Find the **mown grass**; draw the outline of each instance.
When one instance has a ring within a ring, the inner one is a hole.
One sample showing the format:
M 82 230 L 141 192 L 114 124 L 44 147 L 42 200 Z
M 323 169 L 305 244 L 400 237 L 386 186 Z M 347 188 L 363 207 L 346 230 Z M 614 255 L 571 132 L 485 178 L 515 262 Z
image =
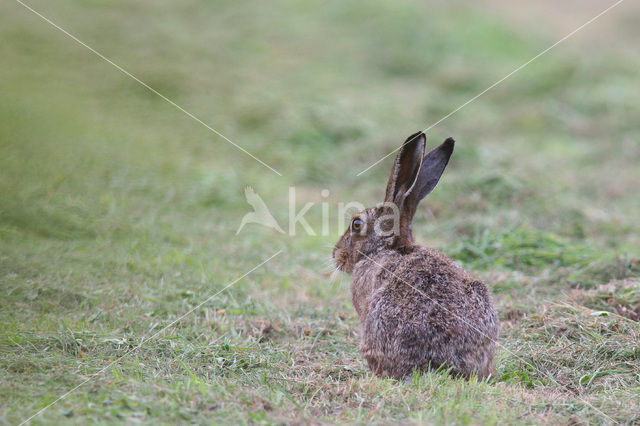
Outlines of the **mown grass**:
M 381 199 L 390 159 L 357 178 L 356 174 L 396 147 L 411 132 L 430 125 L 553 42 L 541 32 L 536 34 L 465 4 L 277 2 L 89 2 L 33 0 L 30 5 L 284 174 L 279 177 L 78 45 L 15 2 L 0 5 L 0 303 L 0 421 L 17 424 L 85 380 L 92 379 L 32 421 L 37 422 L 261 423 L 402 422 L 425 423 L 636 423 L 640 421 L 639 285 L 640 197 L 636 196 L 640 165 L 637 70 L 640 58 L 627 50 L 568 44 L 545 56 L 429 132 L 431 145 L 451 134 L 459 143 L 442 183 L 415 217 L 417 239 L 448 254 L 490 284 L 501 318 L 501 344 L 496 361 L 497 377 L 490 382 L 460 381 L 438 371 L 417 377 L 408 385 L 371 376 L 358 354 L 359 325 L 350 303 L 347 276 L 333 282 L 328 279 L 330 248 L 342 230 L 336 204 L 353 200 L 371 205 Z M 295 236 L 284 236 L 251 224 L 235 236 L 241 217 L 249 210 L 242 189 L 249 184 L 262 196 L 286 230 L 288 186 L 296 186 L 297 211 L 307 202 L 316 203 L 305 218 L 318 233 L 322 230 L 322 202 L 330 207 L 329 235 L 308 236 L 299 225 Z M 625 23 L 639 12 L 631 6 L 606 18 L 619 21 L 627 36 L 638 32 Z M 200 303 L 281 249 L 282 253 L 199 308 Z M 152 340 L 145 340 L 195 307 L 199 307 Z

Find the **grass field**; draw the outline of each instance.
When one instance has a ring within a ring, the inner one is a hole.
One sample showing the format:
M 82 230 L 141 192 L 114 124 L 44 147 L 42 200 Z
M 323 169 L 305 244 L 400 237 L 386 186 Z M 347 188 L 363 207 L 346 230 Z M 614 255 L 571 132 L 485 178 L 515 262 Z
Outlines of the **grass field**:
M 640 8 L 628 1 L 600 19 L 610 24 L 584 28 L 595 33 L 588 43 L 565 42 L 428 132 L 430 146 L 451 135 L 459 142 L 441 184 L 417 213 L 414 230 L 419 241 L 446 253 L 490 285 L 501 320 L 501 345 L 496 358 L 497 377 L 490 382 L 462 381 L 437 373 L 420 376 L 407 385 L 371 376 L 358 353 L 359 325 L 351 304 L 347 275 L 331 282 L 330 249 L 342 231 L 336 207 L 339 202 L 358 201 L 368 205 L 381 201 L 391 158 L 358 177 L 358 173 L 395 148 L 407 135 L 432 124 L 557 40 L 544 32 L 544 22 L 531 26 L 460 2 L 247 2 L 30 0 L 29 5 L 282 173 L 280 177 L 12 0 L 0 5 L 0 422 L 18 424 L 81 383 L 88 382 L 34 418 L 32 422 L 267 423 L 395 422 L 464 424 L 519 423 L 640 423 L 640 94 L 638 50 Z M 250 210 L 242 190 L 249 184 L 261 195 L 285 230 L 288 217 L 288 187 L 295 186 L 298 212 L 308 202 L 315 203 L 305 218 L 319 235 L 308 235 L 299 225 L 294 237 L 251 224 L 235 235 L 242 216 Z M 323 201 L 330 209 L 329 235 L 321 234 Z M 278 252 L 277 256 L 236 282 L 238 278 Z

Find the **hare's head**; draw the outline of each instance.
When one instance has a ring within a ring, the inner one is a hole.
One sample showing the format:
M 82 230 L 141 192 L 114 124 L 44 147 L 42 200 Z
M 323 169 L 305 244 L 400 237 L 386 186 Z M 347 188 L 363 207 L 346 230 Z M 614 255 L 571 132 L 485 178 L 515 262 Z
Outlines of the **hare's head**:
M 413 245 L 411 222 L 419 202 L 435 188 L 448 162 L 454 147 L 454 140 L 450 137 L 437 147 L 425 154 L 426 137 L 421 131 L 410 136 L 400 148 L 394 163 L 387 186 L 384 202 L 354 215 L 349 226 L 334 248 L 333 255 L 336 266 L 341 270 L 351 273 L 355 264 L 364 256 L 383 250 L 405 251 Z

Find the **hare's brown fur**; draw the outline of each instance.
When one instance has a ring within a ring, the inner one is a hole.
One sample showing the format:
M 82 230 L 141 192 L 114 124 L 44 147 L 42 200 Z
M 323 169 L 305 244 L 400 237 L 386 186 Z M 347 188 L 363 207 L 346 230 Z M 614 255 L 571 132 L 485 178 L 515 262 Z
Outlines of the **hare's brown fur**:
M 417 149 L 419 155 L 412 155 L 414 161 L 423 154 L 419 145 L 406 143 L 398 155 L 387 191 L 387 198 L 400 207 L 400 226 L 398 232 L 374 233 L 374 224 L 390 212 L 384 205 L 368 209 L 356 216 L 362 221 L 365 231 L 356 233 L 348 229 L 334 248 L 334 258 L 339 269 L 353 274 L 351 286 L 352 299 L 362 327 L 361 352 L 374 374 L 401 379 L 411 374 L 414 369 L 425 370 L 443 367 L 457 375 L 486 377 L 493 374 L 493 356 L 498 333 L 498 318 L 485 284 L 473 278 L 459 266 L 439 252 L 414 244 L 411 229 L 411 220 L 417 204 L 436 184 L 453 148 L 452 140 L 445 160 L 433 161 L 433 151 L 424 156 L 424 167 L 436 167 L 427 163 L 445 162 L 436 172 L 429 175 L 428 169 L 420 172 L 420 165 L 411 173 L 405 171 L 406 179 L 419 181 L 435 177 L 435 181 L 417 190 L 424 192 L 411 199 L 407 195 L 415 185 L 395 181 L 402 163 L 403 149 Z M 390 230 L 388 220 L 382 220 L 382 229 Z M 400 197 L 393 191 L 397 186 L 403 189 Z

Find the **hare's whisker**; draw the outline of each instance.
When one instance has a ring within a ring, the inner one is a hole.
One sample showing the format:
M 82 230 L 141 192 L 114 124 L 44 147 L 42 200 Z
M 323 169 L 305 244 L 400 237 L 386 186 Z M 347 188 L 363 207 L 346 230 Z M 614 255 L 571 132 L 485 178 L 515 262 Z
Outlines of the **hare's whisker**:
M 332 282 L 336 281 L 336 279 L 338 276 L 340 271 L 339 270 L 337 267 L 335 267 L 332 272 L 330 276 L 330 281 Z

